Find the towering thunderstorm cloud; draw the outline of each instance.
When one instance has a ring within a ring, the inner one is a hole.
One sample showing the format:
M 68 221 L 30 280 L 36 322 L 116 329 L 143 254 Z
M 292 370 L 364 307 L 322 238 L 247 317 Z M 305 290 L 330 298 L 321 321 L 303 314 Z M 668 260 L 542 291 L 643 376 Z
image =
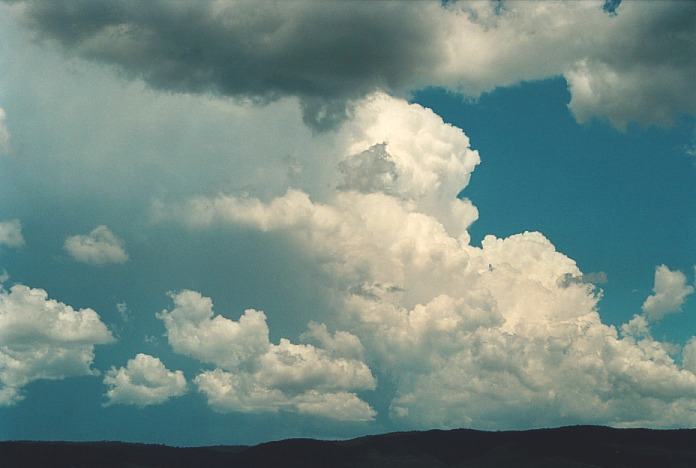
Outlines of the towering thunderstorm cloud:
M 463 130 L 446 122 L 432 110 L 408 101 L 413 92 L 433 85 L 468 98 L 526 81 L 562 76 L 568 86 L 570 109 L 578 123 L 601 117 L 620 129 L 632 122 L 663 125 L 696 111 L 696 2 L 622 2 L 611 12 L 600 1 L 360 2 L 268 1 L 1 0 L 0 11 L 12 16 L 14 35 L 29 34 L 38 43 L 14 55 L 22 70 L 36 70 L 40 77 L 15 74 L 7 81 L 17 95 L 0 109 L 0 162 L 18 173 L 15 183 L 41 210 L 25 225 L 11 213 L 0 224 L 0 252 L 26 252 L 39 236 L 27 230 L 64 218 L 69 226 L 41 244 L 64 254 L 41 257 L 41 268 L 60 268 L 92 283 L 54 288 L 67 296 L 96 297 L 109 290 L 114 322 L 90 308 L 74 308 L 42 290 L 20 284 L 4 287 L 7 276 L 0 268 L 0 405 L 17 405 L 35 380 L 98 374 L 95 347 L 116 341 L 106 322 L 128 337 L 116 346 L 137 346 L 102 368 L 105 406 L 128 405 L 140 408 L 198 394 L 214 412 L 278 414 L 364 424 L 375 420 L 399 427 L 467 427 L 497 429 L 578 423 L 662 427 L 696 425 L 696 336 L 679 345 L 654 338 L 659 321 L 680 311 L 695 289 L 685 274 L 662 264 L 656 267 L 653 292 L 616 327 L 601 318 L 598 306 L 608 274 L 584 272 L 541 232 L 527 232 L 473 242 L 468 230 L 480 215 L 473 201 L 460 195 L 483 160 Z M 285 299 L 271 288 L 285 280 L 302 295 L 322 298 L 302 317 L 245 301 L 252 295 Z M 221 299 L 201 285 L 218 274 L 224 287 L 241 294 Z M 301 267 L 313 274 L 311 286 L 291 281 Z M 301 325 L 290 333 L 275 325 L 277 317 Z M 139 293 L 168 303 L 158 313 Z M 26 126 L 8 110 L 32 113 Z
M 527 232 L 502 239 L 487 235 L 479 248 L 470 244 L 467 228 L 479 215 L 470 201 L 454 198 L 480 160 L 463 131 L 445 123 L 429 109 L 378 93 L 355 104 L 353 117 L 344 123 L 335 138 L 337 174 L 326 180 L 340 180 L 336 190 L 318 201 L 298 187 L 267 201 L 247 196 L 222 195 L 195 198 L 183 204 L 161 207 L 160 216 L 198 228 L 228 224 L 284 234 L 320 264 L 339 286 L 335 292 L 340 307 L 338 320 L 362 342 L 379 375 L 389 375 L 397 388 L 390 406 L 391 418 L 413 425 L 467 426 L 491 428 L 572 423 L 605 423 L 622 426 L 681 426 L 696 423 L 696 374 L 674 361 L 669 346 L 651 338 L 648 323 L 641 315 L 619 329 L 601 322 L 597 307 L 601 292 L 583 276 L 573 260 L 562 254 L 539 232 Z M 240 352 L 253 353 L 252 341 L 229 339 L 243 348 L 234 352 L 231 346 L 203 360 L 234 358 Z M 214 386 L 199 377 L 198 383 L 210 398 L 232 384 Z M 664 294 L 663 266 L 656 277 L 656 295 Z M 168 325 L 170 342 L 177 347 L 176 329 Z M 252 320 L 247 311 L 240 322 Z M 648 304 L 646 312 L 658 310 Z

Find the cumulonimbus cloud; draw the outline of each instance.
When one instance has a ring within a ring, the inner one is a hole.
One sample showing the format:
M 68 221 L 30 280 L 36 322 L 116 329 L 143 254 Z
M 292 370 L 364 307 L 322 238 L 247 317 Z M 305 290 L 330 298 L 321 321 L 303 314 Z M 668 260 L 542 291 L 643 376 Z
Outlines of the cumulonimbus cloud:
M 691 77 L 696 74 L 696 61 L 692 52 L 696 44 L 696 5 L 692 2 L 623 2 L 612 12 L 605 11 L 602 1 L 558 2 L 311 2 L 199 1 L 187 4 L 167 1 L 135 2 L 117 0 L 48 2 L 26 0 L 9 2 L 11 11 L 41 37 L 55 40 L 79 56 L 118 67 L 124 74 L 144 80 L 155 88 L 190 93 L 217 93 L 262 102 L 289 95 L 300 97 L 307 123 L 320 128 L 335 125 L 347 116 L 347 103 L 379 90 L 401 95 L 426 86 L 442 86 L 469 96 L 528 80 L 564 75 L 571 93 L 570 108 L 580 122 L 598 115 L 624 127 L 629 121 L 667 123 L 681 112 L 696 113 L 696 99 L 691 91 Z
M 693 341 L 684 348 L 682 366 L 672 354 L 673 347 L 650 337 L 649 324 L 641 315 L 618 329 L 602 322 L 596 306 L 601 293 L 542 233 L 526 232 L 503 239 L 488 235 L 480 246 L 471 245 L 467 230 L 479 213 L 471 201 L 455 198 L 480 160 L 465 134 L 425 108 L 372 91 L 379 89 L 402 95 L 426 85 L 444 86 L 470 96 L 525 80 L 563 75 L 570 85 L 572 110 L 580 121 L 603 115 L 620 127 L 629 121 L 666 122 L 679 112 L 693 112 L 693 3 L 637 2 L 623 4 L 614 16 L 602 10 L 600 2 L 388 3 L 362 4 L 283 2 L 261 4 L 248 2 L 15 2 L 8 8 L 43 38 L 54 39 L 79 56 L 112 65 L 158 89 L 190 93 L 213 93 L 264 102 L 283 96 L 299 96 L 308 122 L 317 127 L 336 125 L 335 140 L 335 173 L 320 176 L 322 186 L 336 189 L 319 196 L 300 184 L 281 195 L 266 198 L 235 193 L 198 197 L 182 204 L 158 206 L 159 215 L 199 228 L 229 224 L 285 236 L 323 267 L 337 285 L 338 316 L 348 331 L 334 333 L 312 324 L 304 337 L 311 343 L 270 342 L 264 313 L 249 309 L 235 321 L 213 312 L 212 301 L 190 290 L 173 294 L 174 308 L 160 313 L 171 347 L 210 366 L 192 380 L 216 411 L 287 411 L 357 421 L 374 419 L 374 410 L 357 392 L 373 389 L 380 374 L 393 379 L 390 416 L 407 424 L 494 428 L 586 422 L 628 426 L 680 426 L 696 424 L 696 382 Z
M 389 416 L 408 425 L 496 428 L 577 423 L 598 423 L 619 426 L 688 426 L 696 423 L 696 377 L 690 364 L 680 365 L 671 354 L 674 347 L 651 338 L 648 322 L 641 316 L 618 329 L 601 321 L 597 306 L 602 292 L 588 281 L 572 259 L 563 254 L 540 232 L 527 232 L 504 238 L 486 236 L 480 246 L 471 245 L 466 229 L 478 213 L 470 202 L 454 198 L 477 164 L 478 156 L 461 130 L 446 124 L 428 109 L 383 95 L 374 95 L 356 104 L 353 117 L 342 125 L 336 136 L 341 154 L 332 180 L 343 180 L 334 192 L 318 200 L 297 187 L 269 200 L 231 194 L 197 198 L 183 204 L 161 207 L 161 214 L 196 228 L 226 224 L 285 234 L 334 279 L 340 320 L 360 341 L 377 375 L 388 375 L 395 382 Z M 243 388 L 254 390 L 252 404 L 275 404 L 274 396 L 234 377 L 224 377 L 220 369 L 198 381 L 208 389 Z M 360 174 L 361 168 L 385 168 L 375 177 Z M 228 360 L 238 354 L 232 350 L 213 353 Z M 684 355 L 692 356 L 692 344 Z M 450 178 L 459 176 L 459 186 Z

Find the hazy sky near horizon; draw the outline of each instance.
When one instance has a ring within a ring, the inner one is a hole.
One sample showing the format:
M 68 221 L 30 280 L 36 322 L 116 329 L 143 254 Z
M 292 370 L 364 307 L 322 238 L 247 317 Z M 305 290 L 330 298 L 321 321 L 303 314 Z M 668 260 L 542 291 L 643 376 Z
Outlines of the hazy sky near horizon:
M 394 430 L 460 427 L 500 429 L 603 423 L 619 427 L 693 427 L 696 423 L 696 209 L 696 99 L 692 83 L 696 70 L 696 6 L 693 2 L 378 2 L 88 1 L 0 1 L 0 439 L 125 440 L 185 445 L 250 443 L 288 437 L 338 438 Z

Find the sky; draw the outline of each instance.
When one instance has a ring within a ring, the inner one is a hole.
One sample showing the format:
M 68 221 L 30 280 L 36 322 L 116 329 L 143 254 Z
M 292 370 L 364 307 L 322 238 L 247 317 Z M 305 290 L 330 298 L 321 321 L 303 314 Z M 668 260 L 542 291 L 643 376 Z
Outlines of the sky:
M 0 1 L 0 439 L 119 440 L 187 445 L 246 444 L 291 437 L 343 438 L 399 430 L 465 427 L 490 430 L 592 424 L 620 427 L 693 427 L 696 423 L 696 119 L 692 77 L 696 75 L 696 5 L 692 2 L 308 2 L 37 1 Z

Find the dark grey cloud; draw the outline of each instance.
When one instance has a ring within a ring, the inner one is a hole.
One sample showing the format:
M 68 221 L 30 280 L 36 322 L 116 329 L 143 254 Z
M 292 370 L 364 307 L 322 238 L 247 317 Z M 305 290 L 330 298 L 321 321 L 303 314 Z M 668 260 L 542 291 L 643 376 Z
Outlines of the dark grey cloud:
M 346 102 L 377 89 L 400 89 L 412 84 L 413 78 L 441 60 L 430 22 L 419 17 L 423 10 L 440 8 L 436 5 L 406 4 L 387 2 L 370 3 L 369 7 L 351 2 L 217 2 L 202 0 L 196 2 L 105 0 L 73 0 L 53 2 L 34 1 L 20 2 L 22 20 L 42 38 L 56 40 L 68 50 L 88 59 L 115 65 L 127 76 L 142 79 L 155 88 L 179 92 L 222 94 L 262 102 L 287 95 L 300 96 L 306 122 L 316 127 L 331 125 L 345 116 Z
M 616 10 L 616 18 L 619 22 L 606 38 L 604 44 L 565 74 L 571 88 L 572 97 L 570 106 L 578 120 L 585 121 L 597 115 L 602 115 L 621 128 L 631 122 L 669 124 L 679 113 L 696 114 L 696 94 L 692 92 L 694 78 L 696 72 L 696 1 L 666 1 L 661 2 L 623 2 Z
M 696 1 L 632 2 L 546 2 L 419 2 L 209 1 L 64 0 L 60 1 L 8 0 L 18 18 L 40 38 L 58 42 L 73 55 L 115 66 L 124 76 L 141 79 L 155 88 L 167 91 L 221 95 L 262 103 L 286 96 L 298 96 L 306 123 L 315 128 L 328 128 L 343 120 L 350 108 L 349 103 L 379 89 L 400 96 L 424 86 L 441 86 L 472 97 L 500 86 L 561 75 L 567 80 L 571 94 L 570 109 L 580 122 L 599 116 L 621 128 L 632 121 L 666 124 L 681 113 L 696 114 L 696 99 L 690 85 L 696 73 Z

